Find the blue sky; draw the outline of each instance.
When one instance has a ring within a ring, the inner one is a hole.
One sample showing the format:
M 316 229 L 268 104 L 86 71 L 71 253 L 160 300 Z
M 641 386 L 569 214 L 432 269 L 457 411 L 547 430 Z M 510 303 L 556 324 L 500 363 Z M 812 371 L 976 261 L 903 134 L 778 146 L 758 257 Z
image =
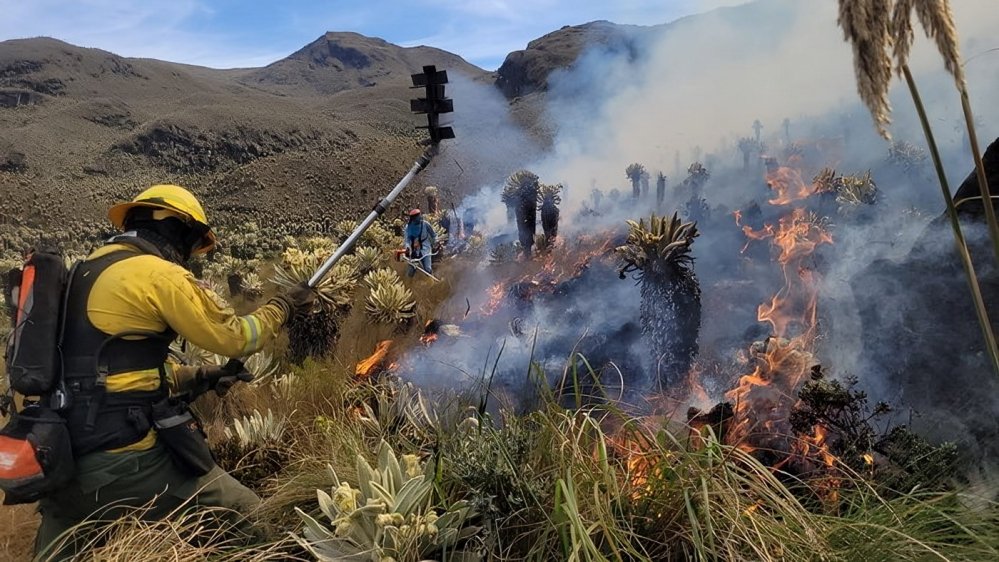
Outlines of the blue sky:
M 475 64 L 491 70 L 499 66 L 507 52 L 525 47 L 528 41 L 563 26 L 603 19 L 626 24 L 658 24 L 723 5 L 742 4 L 745 0 L 415 0 L 288 0 L 275 2 L 228 0 L 0 0 L 0 40 L 48 35 L 81 46 L 102 48 L 124 56 L 154 58 L 220 68 L 261 66 L 284 57 L 328 31 L 354 31 L 406 46 L 425 44 L 455 52 Z

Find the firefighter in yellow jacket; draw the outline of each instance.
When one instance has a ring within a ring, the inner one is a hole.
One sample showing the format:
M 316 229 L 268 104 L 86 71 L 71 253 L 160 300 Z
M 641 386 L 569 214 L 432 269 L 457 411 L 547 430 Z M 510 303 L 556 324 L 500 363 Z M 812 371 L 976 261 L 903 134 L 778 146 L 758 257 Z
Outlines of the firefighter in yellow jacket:
M 232 359 L 252 355 L 273 339 L 278 329 L 297 313 L 311 307 L 316 295 L 304 284 L 275 297 L 252 313 L 239 317 L 230 309 L 222 309 L 185 267 L 190 256 L 209 252 L 217 243 L 202 206 L 188 190 L 174 185 L 155 185 L 131 201 L 110 208 L 108 219 L 123 232 L 80 263 L 71 274 L 66 302 L 63 342 L 63 380 L 70 405 L 61 413 L 67 419 L 76 460 L 76 475 L 69 485 L 39 502 L 42 519 L 36 541 L 36 553 L 47 559 L 71 557 L 82 544 L 81 539 L 67 540 L 63 533 L 85 519 L 110 521 L 135 508 L 144 508 L 143 518 L 163 518 L 183 505 L 223 507 L 244 515 L 258 504 L 260 498 L 215 465 L 206 475 L 187 468 L 167 446 L 154 427 L 153 406 L 171 395 L 189 391 L 193 396 L 212 389 L 220 394 L 247 375 L 218 367 L 180 367 L 167 360 L 169 344 L 178 334 L 192 344 Z

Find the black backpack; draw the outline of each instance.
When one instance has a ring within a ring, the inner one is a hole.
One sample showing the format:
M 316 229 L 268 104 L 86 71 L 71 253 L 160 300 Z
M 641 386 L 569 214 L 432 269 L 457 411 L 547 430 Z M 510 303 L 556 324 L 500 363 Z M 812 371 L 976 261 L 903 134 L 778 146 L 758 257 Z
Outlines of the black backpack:
M 64 485 L 71 479 L 75 468 L 69 432 L 65 421 L 58 413 L 62 394 L 57 387 L 61 373 L 59 350 L 63 324 L 62 313 L 69 275 L 61 254 L 50 249 L 30 252 L 22 268 L 12 270 L 5 275 L 5 295 L 12 330 L 6 342 L 5 364 L 9 385 L 7 392 L 0 400 L 0 410 L 10 418 L 0 432 L 0 487 L 5 493 L 4 504 L 33 502 Z M 14 392 L 24 396 L 19 408 Z

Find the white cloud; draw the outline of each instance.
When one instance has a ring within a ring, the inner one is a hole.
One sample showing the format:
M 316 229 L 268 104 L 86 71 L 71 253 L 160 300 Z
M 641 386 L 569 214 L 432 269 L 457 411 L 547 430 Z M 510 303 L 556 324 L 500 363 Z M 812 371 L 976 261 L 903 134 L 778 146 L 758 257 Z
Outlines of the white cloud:
M 149 0 L 141 2 L 118 0 L 0 0 L 0 39 L 37 36 L 51 36 L 78 45 L 105 49 L 125 56 L 154 58 L 216 67 L 257 66 L 282 58 L 328 30 L 359 31 L 405 45 L 425 44 L 452 51 L 475 63 L 496 67 L 510 51 L 521 49 L 531 40 L 564 26 L 602 19 L 629 24 L 655 24 L 736 1 L 664 0 L 485 0 L 470 2 L 447 0 L 347 0 L 331 3 L 290 0 L 279 10 L 261 3 L 241 5 L 213 0 Z M 413 29 L 420 29 L 420 36 L 412 37 Z M 238 15 L 225 10 L 241 10 Z

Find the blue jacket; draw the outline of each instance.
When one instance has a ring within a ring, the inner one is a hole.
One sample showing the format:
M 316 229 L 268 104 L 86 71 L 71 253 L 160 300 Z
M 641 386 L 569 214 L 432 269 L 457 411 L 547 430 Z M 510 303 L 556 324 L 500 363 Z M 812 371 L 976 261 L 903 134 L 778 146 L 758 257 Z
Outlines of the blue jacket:
M 425 219 L 418 222 L 411 222 L 407 223 L 405 231 L 405 242 L 406 248 L 411 248 L 414 241 L 418 240 L 420 244 L 422 255 L 426 256 L 431 254 L 433 246 L 436 244 L 436 235 L 431 225 Z

